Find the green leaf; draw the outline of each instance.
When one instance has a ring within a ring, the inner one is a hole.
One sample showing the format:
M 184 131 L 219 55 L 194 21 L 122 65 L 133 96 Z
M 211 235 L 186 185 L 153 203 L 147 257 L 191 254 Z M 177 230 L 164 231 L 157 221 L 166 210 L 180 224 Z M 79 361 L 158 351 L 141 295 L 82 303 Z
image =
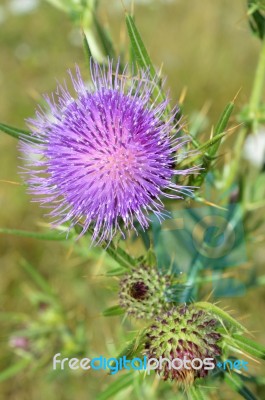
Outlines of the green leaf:
M 32 135 L 31 134 L 30 132 L 26 130 L 20 129 L 1 123 L 0 124 L 0 130 L 9 135 L 17 139 L 22 139 L 20 140 L 26 139 L 24 140 L 30 141 L 34 143 L 41 143 L 41 141 Z
M 115 58 L 115 52 L 111 38 L 108 32 L 107 31 L 98 20 L 98 19 L 95 13 L 94 12 L 93 18 L 94 16 L 94 22 L 98 36 L 102 45 L 105 55 L 109 57 L 111 59 Z
M 205 150 L 209 149 L 221 140 L 225 135 L 225 133 L 223 132 L 221 133 L 216 135 L 207 141 L 198 148 L 198 150 Z
M 15 229 L 4 228 L 0 228 L 0 234 L 14 235 L 17 236 L 32 238 L 40 240 L 62 241 L 66 241 L 74 235 L 70 233 L 69 233 L 67 239 L 66 234 L 67 233 L 55 231 L 57 232 L 42 232 L 44 233 L 33 232 Z
M 83 47 L 86 60 L 89 68 L 90 68 L 90 59 L 93 58 L 92 55 L 92 53 L 88 42 L 87 39 L 85 32 L 83 32 Z
M 264 3 L 263 3 L 259 0 L 248 0 L 248 6 L 249 24 L 251 29 L 254 34 L 262 40 L 264 38 L 265 32 L 265 18 L 263 13 L 265 9 Z
M 119 246 L 117 245 L 115 246 L 111 241 L 110 245 L 105 242 L 103 242 L 102 246 L 106 253 L 110 255 L 119 265 L 123 267 L 127 270 L 132 268 L 132 267 L 137 265 L 137 260 L 131 256 L 124 250 Z M 86 233 L 92 236 L 93 236 L 93 230 L 90 226 L 87 231 Z M 80 227 L 76 226 L 75 227 L 76 233 L 80 233 L 81 229 Z
M 244 399 L 249 400 L 258 400 L 255 396 L 243 383 L 238 375 L 230 371 L 226 371 L 225 376 L 225 380 L 228 385 L 235 391 L 241 395 Z
M 194 177 L 192 175 L 189 181 L 189 185 L 194 186 L 201 186 L 215 159 L 216 155 L 221 143 L 221 139 L 226 136 L 225 128 L 226 128 L 234 108 L 234 101 L 227 104 L 215 128 L 212 136 L 210 140 L 203 144 L 198 147 L 197 148 L 200 153 L 190 159 L 186 159 L 183 165 L 194 163 L 196 160 L 201 158 L 202 160 L 201 166 L 202 170 L 198 175 Z
M 126 268 L 127 269 L 131 269 L 132 267 L 137 265 L 137 260 L 129 255 L 129 254 L 120 247 L 119 246 L 115 248 L 116 247 L 112 244 L 109 245 L 109 246 L 105 248 L 105 251 L 122 266 Z
M 119 276 L 124 275 L 127 271 L 128 273 L 128 269 L 126 267 L 126 269 L 122 267 L 118 266 L 120 267 L 113 268 L 107 271 L 105 275 L 110 277 L 113 276 Z
M 237 334 L 232 334 L 233 341 L 231 344 L 232 346 L 234 342 L 239 349 L 245 351 L 250 354 L 261 359 L 265 360 L 265 348 L 263 345 L 259 344 L 254 341 L 250 339 Z
M 131 371 L 128 373 L 120 376 L 112 383 L 108 386 L 106 390 L 105 390 L 96 397 L 96 400 L 107 400 L 121 391 L 126 388 L 132 385 L 134 380 L 134 375 Z
M 209 149 L 221 140 L 225 135 L 225 133 L 223 132 L 219 134 L 218 134 L 199 146 L 196 150 L 196 154 L 197 153 L 195 156 L 188 157 L 182 162 L 180 164 L 181 167 L 191 164 L 192 164 L 199 159 L 202 159 L 200 158 L 205 157 L 205 159 L 209 159 L 211 162 L 214 158 L 210 156 L 206 153 L 201 153 Z
M 220 135 L 222 133 L 224 133 L 234 108 L 234 101 L 228 104 L 225 108 L 220 118 L 214 131 L 214 133 L 213 137 Z M 220 140 L 214 143 L 209 150 L 209 155 L 213 157 L 216 154 L 221 142 L 221 138 Z
M 144 69 L 149 69 L 151 77 L 155 77 L 156 75 L 155 69 L 153 65 L 146 49 L 139 33 L 134 22 L 133 17 L 126 13 L 126 16 L 125 16 L 127 28 L 131 43 L 133 51 L 139 66 Z
M 26 358 L 28 359 L 23 359 L 9 367 L 3 371 L 0 372 L 0 382 L 2 382 L 6 380 L 15 376 L 16 375 L 28 366 L 31 361 L 32 361 L 31 358 Z
M 199 308 L 206 310 L 210 312 L 221 319 L 224 322 L 226 322 L 236 329 L 241 332 L 247 332 L 247 329 L 227 313 L 215 305 L 207 302 L 198 302 L 194 303 L 194 305 Z
M 108 308 L 102 312 L 102 315 L 106 317 L 113 316 L 121 315 L 125 313 L 125 310 L 123 309 L 118 305 L 114 306 Z
M 150 74 L 150 78 L 154 78 L 154 91 L 153 93 L 154 97 L 157 101 L 161 101 L 165 100 L 165 95 L 161 89 L 159 80 L 157 78 L 157 74 L 146 49 L 143 42 L 141 37 L 137 29 L 132 16 L 126 13 L 125 15 L 126 23 L 128 34 L 130 39 L 132 52 L 135 57 L 137 63 L 139 67 L 145 70 L 148 69 Z M 166 110 L 167 114 L 170 111 L 170 107 L 168 105 Z

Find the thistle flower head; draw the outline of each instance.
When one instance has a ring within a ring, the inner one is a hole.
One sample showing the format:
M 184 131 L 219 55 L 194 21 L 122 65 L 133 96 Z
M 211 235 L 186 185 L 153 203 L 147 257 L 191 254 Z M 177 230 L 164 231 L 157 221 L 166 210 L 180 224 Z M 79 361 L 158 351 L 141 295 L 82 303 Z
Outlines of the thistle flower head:
M 221 335 L 216 331 L 216 326 L 218 322 L 212 315 L 202 310 L 196 309 L 196 305 L 186 306 L 174 307 L 157 317 L 154 322 L 147 330 L 145 344 L 145 353 L 149 359 L 154 358 L 159 359 L 160 356 L 171 360 L 176 359 L 192 361 L 193 359 L 197 358 L 203 361 L 204 358 L 215 358 L 221 354 L 221 349 L 217 343 L 221 339 Z M 162 369 L 157 369 L 157 373 L 161 375 L 164 380 L 174 380 L 178 383 L 187 386 L 193 383 L 196 378 L 201 378 L 207 376 L 208 372 L 202 365 L 201 369 L 194 368 L 189 364 L 190 370 L 183 367 L 177 369 L 171 368 L 170 370 L 167 363 L 162 363 Z
M 28 164 L 24 168 L 24 178 L 29 187 L 29 192 L 36 196 L 41 205 L 50 209 L 49 214 L 55 227 L 67 222 L 70 230 L 76 224 L 82 225 L 82 235 L 91 227 L 93 231 L 92 241 L 98 243 L 111 240 L 116 232 L 134 228 L 134 221 L 138 221 L 143 229 L 149 226 L 148 213 L 155 213 L 159 219 L 163 217 L 164 206 L 161 200 L 162 195 L 179 199 L 183 193 L 190 194 L 190 189 L 173 182 L 174 175 L 190 174 L 191 170 L 182 171 L 174 169 L 176 158 L 183 144 L 175 126 L 176 108 L 165 119 L 165 111 L 169 102 L 168 98 L 161 102 L 153 101 L 157 78 L 151 79 L 148 71 L 139 72 L 139 76 L 129 77 L 128 67 L 119 75 L 119 64 L 115 70 L 111 61 L 105 68 L 91 61 L 92 86 L 88 88 L 83 81 L 77 66 L 75 76 L 70 72 L 75 94 L 71 95 L 67 87 L 59 85 L 56 93 L 49 97 L 45 96 L 47 106 L 45 110 L 40 109 L 36 111 L 36 118 L 27 120 L 32 133 L 39 143 L 35 144 L 23 140 L 20 147 Z
M 162 275 L 154 268 L 145 266 L 141 266 L 136 269 L 134 269 L 123 277 L 120 282 L 120 289 L 119 294 L 120 302 L 120 306 L 126 310 L 127 315 L 133 316 L 135 318 L 139 319 L 144 318 L 149 319 L 153 318 L 161 313 L 161 311 L 168 309 L 171 305 L 167 297 L 167 291 L 170 285 L 172 278 L 168 275 Z

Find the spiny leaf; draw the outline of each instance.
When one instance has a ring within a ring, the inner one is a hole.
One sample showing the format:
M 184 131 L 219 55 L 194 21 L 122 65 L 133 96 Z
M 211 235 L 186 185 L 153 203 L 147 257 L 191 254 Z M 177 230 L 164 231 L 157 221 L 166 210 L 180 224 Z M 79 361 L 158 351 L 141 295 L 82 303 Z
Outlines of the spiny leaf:
M 114 245 L 113 243 L 107 244 L 105 241 L 102 245 L 103 249 L 121 266 L 125 268 L 127 270 L 132 268 L 132 267 L 137 265 L 137 260 L 133 257 L 131 256 L 124 250 L 118 245 Z M 93 236 L 93 228 L 89 227 L 86 233 L 87 234 Z M 82 228 L 76 225 L 74 228 L 78 234 L 82 231 Z
M 139 66 L 144 69 L 149 69 L 151 77 L 155 77 L 156 75 L 155 69 L 153 65 L 139 33 L 134 22 L 133 17 L 128 14 L 125 16 L 127 28 L 131 43 L 134 54 Z
M 19 129 L 8 125 L 6 124 L 0 123 L 0 130 L 5 133 L 17 139 L 19 139 L 33 142 L 34 143 L 41 143 L 41 141 L 35 137 L 28 131 L 23 129 Z
M 247 329 L 227 313 L 215 305 L 207 302 L 197 302 L 195 303 L 196 307 L 197 307 L 208 311 L 220 318 L 223 321 L 228 323 L 239 331 L 242 332 L 247 332 Z
M 225 133 L 223 132 L 219 134 L 218 134 L 199 146 L 196 150 L 196 155 L 190 157 L 184 158 L 186 159 L 182 162 L 180 164 L 181 167 L 190 164 L 192 164 L 199 159 L 200 159 L 204 156 L 205 158 L 213 160 L 211 159 L 214 159 L 205 153 L 202 153 L 213 146 L 222 139 L 225 135 Z
M 121 315 L 125 313 L 125 310 L 120 307 L 119 305 L 115 305 L 115 306 L 110 307 L 103 311 L 102 314 L 102 315 L 106 317 L 113 316 Z
M 264 360 L 265 358 L 265 348 L 263 345 L 259 344 L 254 341 L 250 339 L 237 334 L 233 334 L 232 336 L 233 340 L 237 347 L 246 352 L 254 356 Z
M 199 174 L 195 176 L 191 176 L 189 181 L 189 185 L 193 186 L 200 187 L 204 181 L 206 176 L 210 169 L 214 160 L 215 160 L 217 152 L 221 143 L 221 140 L 226 134 L 225 130 L 226 128 L 234 108 L 234 100 L 233 102 L 228 103 L 220 117 L 218 122 L 213 132 L 212 137 L 208 141 L 201 145 L 196 145 L 198 152 L 195 156 L 186 159 L 181 165 L 183 166 L 191 164 L 200 159 L 202 160 L 201 165 L 202 170 Z
M 217 136 L 224 132 L 226 128 L 234 108 L 234 102 L 229 102 L 231 103 L 227 104 L 220 118 L 214 131 L 214 133 L 213 137 Z M 209 151 L 209 155 L 213 157 L 216 153 L 218 149 L 221 142 L 221 138 L 220 140 L 210 147 Z
M 225 133 L 223 132 L 221 133 L 216 135 L 207 141 L 198 148 L 198 150 L 205 150 L 209 149 L 222 139 L 225 135 Z
M 119 246 L 115 248 L 116 247 L 112 244 L 109 245 L 109 246 L 105 248 L 105 251 L 122 266 L 126 268 L 127 269 L 131 269 L 132 267 L 137 265 L 137 260 L 132 257 L 125 251 L 120 247 Z
M 160 82 L 158 81 L 156 72 L 151 60 L 145 47 L 141 37 L 137 29 L 132 16 L 126 13 L 125 17 L 127 29 L 131 44 L 132 53 L 135 57 L 137 63 L 139 67 L 145 70 L 148 69 L 150 74 L 150 77 L 154 79 L 154 90 L 153 94 L 156 99 L 161 102 L 165 100 L 165 96 L 160 86 Z M 169 104 L 166 108 L 166 113 L 170 112 Z

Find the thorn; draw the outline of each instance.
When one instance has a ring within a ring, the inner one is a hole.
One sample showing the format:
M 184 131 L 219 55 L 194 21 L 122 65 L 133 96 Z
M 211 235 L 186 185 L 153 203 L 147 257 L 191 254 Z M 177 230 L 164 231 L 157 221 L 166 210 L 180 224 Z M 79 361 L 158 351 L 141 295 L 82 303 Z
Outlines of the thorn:
M 232 99 L 232 103 L 235 103 L 235 101 L 237 98 L 242 89 L 242 87 L 240 87 L 240 88 L 236 94 L 233 100 Z
M 213 139 L 214 129 L 213 125 L 211 129 L 210 140 Z
M 0 182 L 13 184 L 14 185 L 23 186 L 23 184 L 18 182 L 15 182 L 7 180 L 0 180 Z
M 214 288 L 205 299 L 205 301 L 209 302 L 210 298 L 213 296 L 214 290 Z
M 216 204 L 211 202 L 199 197 L 195 197 L 195 201 L 196 200 L 202 203 L 216 208 L 219 209 L 226 211 L 228 211 L 228 209 L 220 206 Z
M 187 94 L 187 86 L 185 86 L 182 90 L 180 94 L 179 101 L 178 99 L 178 104 L 181 105 L 183 104 Z

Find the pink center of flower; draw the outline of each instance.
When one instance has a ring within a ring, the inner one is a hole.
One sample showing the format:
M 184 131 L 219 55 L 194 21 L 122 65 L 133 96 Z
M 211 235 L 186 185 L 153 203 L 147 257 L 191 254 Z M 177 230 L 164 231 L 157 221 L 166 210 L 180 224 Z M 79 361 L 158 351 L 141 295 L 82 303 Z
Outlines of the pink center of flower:
M 85 163 L 91 174 L 98 174 L 98 172 L 101 172 L 101 179 L 103 178 L 109 179 L 113 181 L 118 181 L 130 179 L 131 180 L 135 180 L 137 172 L 142 165 L 141 155 L 136 153 L 135 149 L 131 148 L 127 148 L 119 146 L 114 146 L 111 148 L 105 150 L 107 151 L 95 151 L 91 154 L 85 156 Z
M 134 152 L 128 149 L 123 148 L 119 147 L 114 153 L 107 156 L 105 162 L 104 169 L 111 178 L 115 179 L 119 178 L 124 178 L 124 176 L 128 177 L 130 176 L 130 172 L 134 170 L 136 162 L 136 158 Z

